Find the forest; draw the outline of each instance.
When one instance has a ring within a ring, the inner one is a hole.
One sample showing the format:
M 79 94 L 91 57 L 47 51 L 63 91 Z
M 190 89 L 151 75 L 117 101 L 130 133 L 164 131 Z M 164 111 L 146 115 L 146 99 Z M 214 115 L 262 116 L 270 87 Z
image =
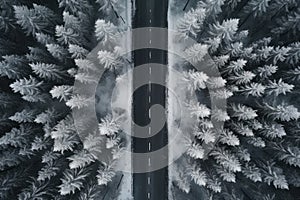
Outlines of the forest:
M 174 67 L 181 70 L 183 81 L 190 85 L 189 90 L 199 96 L 198 102 L 189 102 L 188 107 L 192 116 L 198 118 L 192 133 L 193 138 L 188 141 L 188 151 L 174 164 L 170 180 L 173 199 L 193 199 L 193 194 L 201 194 L 202 199 L 249 200 L 298 200 L 300 196 L 300 87 L 300 0 L 171 0 L 169 8 L 169 22 L 179 34 L 178 43 L 184 43 L 185 38 L 192 38 L 198 43 L 184 50 L 190 62 L 200 62 L 209 54 L 221 76 L 214 76 L 201 71 L 196 71 L 189 62 L 173 63 Z M 97 67 L 86 57 L 99 43 L 104 45 L 116 39 L 115 34 L 131 28 L 127 15 L 132 12 L 132 8 L 127 8 L 127 0 L 0 0 L 1 13 L 0 18 L 0 111 L 0 199 L 7 200 L 64 200 L 133 199 L 123 195 L 120 188 L 115 189 L 123 172 L 114 171 L 114 164 L 127 143 L 119 123 L 109 112 L 97 113 L 99 120 L 98 127 L 100 134 L 90 134 L 82 140 L 78 135 L 71 111 L 91 105 L 91 99 L 74 93 L 74 81 L 89 85 L 97 79 L 94 72 Z M 124 73 L 123 69 L 132 67 L 132 62 L 121 55 L 117 46 L 110 49 L 97 52 L 99 65 L 108 71 L 109 76 L 116 80 Z M 108 162 L 101 161 L 96 157 L 101 150 L 99 144 L 103 142 L 112 155 Z M 211 106 L 207 99 L 226 100 L 226 109 Z M 203 145 L 215 144 L 207 156 Z M 212 121 L 224 124 L 223 128 L 215 128 Z M 202 101 L 200 96 L 204 96 L 206 100 Z M 107 192 L 113 188 L 114 192 Z

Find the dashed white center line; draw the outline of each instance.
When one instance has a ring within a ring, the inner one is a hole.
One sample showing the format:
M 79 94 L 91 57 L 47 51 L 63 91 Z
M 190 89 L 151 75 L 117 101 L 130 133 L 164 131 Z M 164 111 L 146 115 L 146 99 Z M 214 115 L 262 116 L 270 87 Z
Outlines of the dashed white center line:
M 147 194 L 147 198 L 150 200 L 151 195 L 149 191 Z M 149 81 L 149 91 L 151 94 L 151 81 Z M 151 151 L 151 144 L 149 141 L 148 146 L 148 150 Z M 148 158 L 148 165 L 151 166 L 151 160 L 152 159 Z M 149 186 L 151 182 L 151 178 L 149 177 L 148 177 L 148 184 Z M 152 57 L 151 50 L 149 53 L 149 59 L 153 58 Z M 152 71 L 151 66 L 149 69 L 149 73 L 151 76 Z M 151 102 L 151 96 L 150 94 L 148 98 L 149 102 L 150 104 Z M 148 130 L 149 131 L 149 135 L 151 135 L 151 125 Z M 149 109 L 149 117 L 151 120 L 151 112 Z M 152 42 L 151 38 L 149 41 L 149 44 L 153 43 Z M 149 12 L 152 13 L 152 11 L 153 10 L 149 9 Z M 150 19 L 149 21 L 151 25 L 152 21 L 152 20 Z M 153 29 L 149 28 L 149 32 L 153 31 L 151 30 Z

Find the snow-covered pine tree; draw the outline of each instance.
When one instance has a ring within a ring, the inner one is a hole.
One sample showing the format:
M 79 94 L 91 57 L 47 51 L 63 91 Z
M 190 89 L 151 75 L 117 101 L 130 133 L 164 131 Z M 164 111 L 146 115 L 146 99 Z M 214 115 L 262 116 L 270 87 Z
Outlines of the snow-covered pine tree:
M 56 22 L 57 17 L 53 11 L 46 7 L 41 5 L 33 4 L 33 8 L 28 8 L 28 7 L 24 5 L 20 6 L 15 5 L 14 7 L 13 5 L 16 21 L 28 35 L 33 34 L 33 35 L 38 32 L 47 32 L 52 29 Z

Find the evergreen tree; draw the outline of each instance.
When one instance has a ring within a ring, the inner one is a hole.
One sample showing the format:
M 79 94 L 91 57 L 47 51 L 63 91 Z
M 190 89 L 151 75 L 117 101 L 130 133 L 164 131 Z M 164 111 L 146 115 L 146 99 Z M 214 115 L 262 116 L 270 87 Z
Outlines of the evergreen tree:
M 96 26 L 95 24 L 96 31 L 95 29 L 97 39 L 100 41 L 102 42 L 100 43 L 106 44 L 109 42 L 115 42 L 116 40 L 116 35 L 118 30 L 116 26 L 110 22 L 108 22 L 104 21 L 106 20 L 100 19 L 96 21 Z
M 180 37 L 186 38 L 191 35 L 195 37 L 201 30 L 201 28 L 203 24 L 203 22 L 206 16 L 206 12 L 204 8 L 198 7 L 199 8 L 189 10 L 188 12 L 184 14 L 183 18 L 181 18 L 178 24 L 178 31 L 183 35 Z
M 26 6 L 14 6 L 15 17 L 17 18 L 17 23 L 24 29 L 27 34 L 28 35 L 33 34 L 40 32 L 46 32 L 52 28 L 55 24 L 57 18 L 53 11 L 52 11 L 48 8 L 44 6 L 33 4 L 33 8 L 29 8 Z

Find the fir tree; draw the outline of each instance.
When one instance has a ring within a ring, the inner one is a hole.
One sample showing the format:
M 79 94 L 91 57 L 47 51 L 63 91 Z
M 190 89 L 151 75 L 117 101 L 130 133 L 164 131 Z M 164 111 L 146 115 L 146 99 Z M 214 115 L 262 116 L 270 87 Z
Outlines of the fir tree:
M 177 26 L 178 31 L 181 33 L 183 38 L 187 38 L 189 35 L 196 36 L 201 30 L 202 25 L 206 16 L 206 10 L 200 7 L 196 9 L 191 9 L 191 10 L 184 14 L 183 18 L 181 18 Z
M 81 168 L 83 169 L 66 170 L 62 179 L 62 184 L 58 187 L 60 187 L 60 193 L 61 195 L 65 195 L 73 193 L 75 193 L 76 190 L 80 190 L 83 187 L 85 179 L 87 178 L 89 171 L 88 173 L 87 168 Z
M 37 63 L 35 64 L 30 64 L 31 67 L 35 74 L 36 74 L 40 77 L 46 79 L 55 80 L 59 80 L 64 78 L 65 75 L 66 77 L 66 72 L 60 69 L 62 68 L 53 64 Z
M 246 7 L 245 10 L 248 13 L 253 13 L 255 18 L 256 17 L 259 16 L 266 12 L 269 5 L 270 0 L 251 0 Z
M 33 8 L 29 9 L 28 7 L 24 6 L 14 6 L 15 17 L 17 18 L 17 23 L 26 31 L 27 35 L 33 34 L 40 32 L 47 32 L 47 30 L 51 29 L 56 22 L 56 16 L 53 11 L 52 11 L 48 8 L 44 6 L 33 4 Z
M 276 33 L 277 34 L 288 33 L 288 31 L 291 31 L 292 34 L 296 34 L 297 30 L 298 32 L 300 28 L 299 20 L 300 16 L 300 12 L 299 7 L 297 10 L 292 12 L 286 16 L 285 16 L 280 19 L 278 19 L 278 23 L 279 27 L 273 29 L 272 32 Z
M 205 73 L 201 72 L 196 72 L 192 70 L 188 71 L 190 72 L 184 72 L 183 76 L 183 80 L 189 84 L 189 89 L 192 91 L 199 90 L 197 89 L 202 89 L 206 88 L 206 80 L 207 82 L 209 78 Z
M 102 43 L 105 44 L 109 42 L 113 42 L 116 41 L 116 37 L 117 31 L 118 30 L 116 26 L 110 22 L 108 22 L 104 21 L 106 20 L 100 19 L 96 21 L 96 26 L 95 24 L 96 31 L 95 29 L 97 39 Z

